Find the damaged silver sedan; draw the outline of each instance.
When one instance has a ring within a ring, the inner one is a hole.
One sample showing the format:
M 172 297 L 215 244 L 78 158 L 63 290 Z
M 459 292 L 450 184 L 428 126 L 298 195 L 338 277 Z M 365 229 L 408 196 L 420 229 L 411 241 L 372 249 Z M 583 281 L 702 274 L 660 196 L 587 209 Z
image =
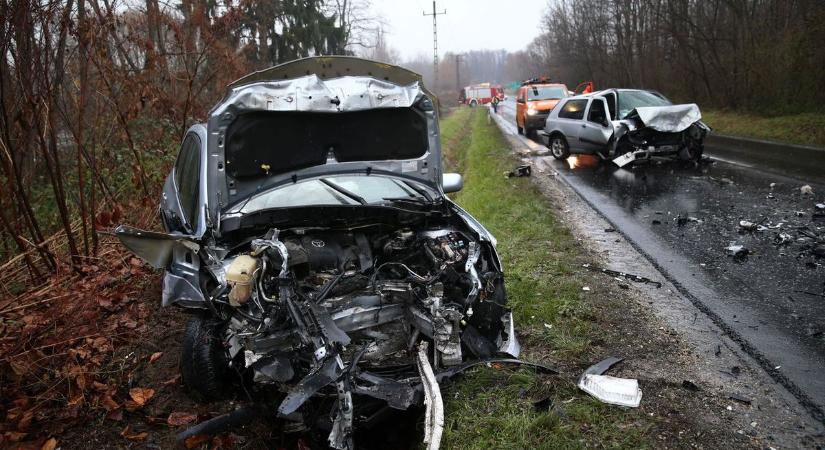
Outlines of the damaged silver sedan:
M 161 209 L 166 234 L 119 227 L 116 234 L 129 249 L 156 267 L 164 269 L 162 303 L 195 311 L 187 327 L 181 363 L 183 383 L 202 398 L 216 399 L 240 382 L 251 398 L 282 419 L 307 427 L 315 427 L 319 416 L 325 418 L 330 448 L 353 449 L 353 428 L 383 408 L 402 409 L 425 404 L 427 448 L 438 448 L 444 420 L 438 383 L 480 361 L 514 358 L 520 354 L 493 235 L 444 195 L 462 188 L 461 175 L 442 173 L 437 111 L 419 76 L 401 68 L 350 57 L 324 57 L 299 60 L 249 75 L 231 85 L 227 95 L 210 113 L 208 123 L 193 125 L 184 139 L 178 160 L 164 187 Z
M 702 157 L 704 139 L 710 131 L 709 127 L 701 121 L 701 112 L 696 104 L 674 105 L 660 94 L 650 91 L 631 89 L 609 89 L 565 99 L 556 106 L 548 117 L 542 134 L 551 153 L 557 159 L 564 159 L 573 154 L 594 154 L 621 167 L 636 161 L 657 157 L 675 157 L 681 160 L 696 161 Z

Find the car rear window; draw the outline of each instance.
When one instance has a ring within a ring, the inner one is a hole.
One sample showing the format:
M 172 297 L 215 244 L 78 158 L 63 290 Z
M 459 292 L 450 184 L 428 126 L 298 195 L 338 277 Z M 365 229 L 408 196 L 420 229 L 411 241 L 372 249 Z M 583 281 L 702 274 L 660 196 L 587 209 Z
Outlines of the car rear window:
M 587 103 L 587 99 L 578 99 L 574 100 L 570 100 L 566 102 L 560 111 L 558 117 L 562 118 L 578 120 L 582 119 L 584 116 L 584 111 Z

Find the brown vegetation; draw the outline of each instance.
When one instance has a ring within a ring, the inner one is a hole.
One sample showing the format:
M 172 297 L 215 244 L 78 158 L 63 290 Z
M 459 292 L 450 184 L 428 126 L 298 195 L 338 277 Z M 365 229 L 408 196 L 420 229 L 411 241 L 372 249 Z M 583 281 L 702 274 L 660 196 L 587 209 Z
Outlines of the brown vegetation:
M 173 162 L 180 140 L 191 123 L 204 119 L 209 108 L 222 96 L 228 83 L 251 71 L 304 56 L 348 53 L 348 44 L 359 44 L 366 30 L 366 1 L 353 0 L 289 2 L 210 2 L 191 0 L 170 4 L 147 0 L 142 4 L 105 0 L 4 1 L 0 6 L 0 328 L 0 446 L 38 436 L 34 446 L 57 444 L 46 439 L 55 422 L 78 420 L 89 414 L 116 415 L 140 409 L 155 394 L 144 385 L 123 389 L 133 367 L 115 359 L 118 350 L 147 332 L 146 323 L 157 305 L 146 301 L 146 289 L 156 289 L 157 281 L 140 261 L 128 255 L 105 231 L 122 222 L 145 228 L 157 227 L 155 210 L 161 185 Z M 126 429 L 122 434 L 127 439 L 140 439 L 141 433 Z

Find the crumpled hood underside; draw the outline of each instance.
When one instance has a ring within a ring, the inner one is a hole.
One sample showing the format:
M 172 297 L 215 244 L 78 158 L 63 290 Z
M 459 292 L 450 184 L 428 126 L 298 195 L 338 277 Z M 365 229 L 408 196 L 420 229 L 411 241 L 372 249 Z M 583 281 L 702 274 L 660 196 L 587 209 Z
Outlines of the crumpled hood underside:
M 649 107 L 640 107 L 636 108 L 628 114 L 627 118 L 638 117 L 646 127 L 662 132 L 669 132 L 674 133 L 683 131 L 688 128 L 694 123 L 701 120 L 701 113 L 697 104 L 682 104 L 680 105 Z

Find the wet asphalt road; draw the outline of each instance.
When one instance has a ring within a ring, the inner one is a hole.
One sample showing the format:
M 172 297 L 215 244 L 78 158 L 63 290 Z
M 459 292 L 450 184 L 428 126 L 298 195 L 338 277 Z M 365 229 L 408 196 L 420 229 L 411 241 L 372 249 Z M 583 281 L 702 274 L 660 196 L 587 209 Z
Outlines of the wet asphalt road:
M 825 237 L 825 217 L 814 217 L 815 204 L 825 202 L 825 153 L 811 152 L 808 158 L 776 160 L 771 164 L 744 151 L 733 152 L 708 145 L 705 152 L 711 159 L 698 165 L 673 162 L 651 163 L 623 169 L 589 156 L 574 156 L 563 162 L 548 157 L 534 157 L 534 166 L 547 168 L 541 176 L 555 172 L 606 218 L 694 302 L 780 382 L 796 395 L 820 421 L 825 421 L 825 260 L 812 254 L 816 236 Z M 508 99 L 499 112 L 510 132 L 515 134 L 514 103 Z M 750 251 L 746 257 L 734 258 L 724 249 L 731 245 L 743 245 Z M 738 228 L 741 220 L 762 223 L 763 231 L 743 232 Z M 781 233 L 787 233 L 791 241 L 781 245 L 776 243 Z M 799 188 L 809 184 L 815 195 L 803 195 Z M 525 139 L 533 150 L 542 147 Z

